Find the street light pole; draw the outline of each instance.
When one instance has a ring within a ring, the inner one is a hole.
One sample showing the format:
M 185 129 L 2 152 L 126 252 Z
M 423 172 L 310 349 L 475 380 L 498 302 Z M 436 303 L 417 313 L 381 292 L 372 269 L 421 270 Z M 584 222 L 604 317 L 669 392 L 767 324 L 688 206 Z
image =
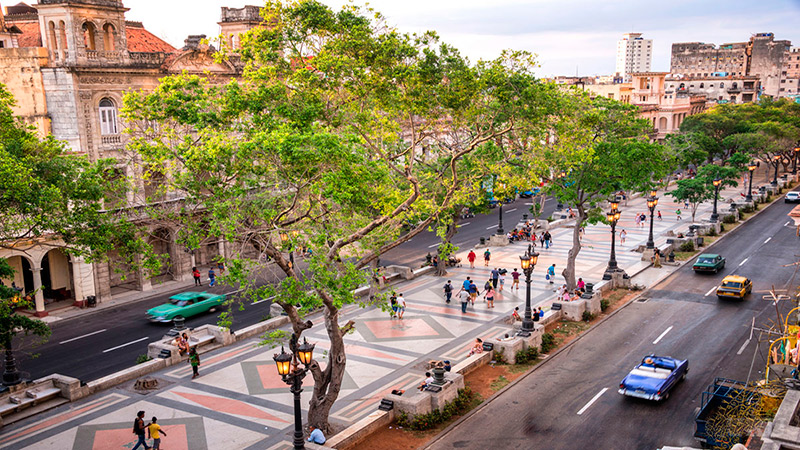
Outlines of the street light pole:
M 607 214 L 607 219 L 611 226 L 611 232 L 612 236 L 610 257 L 607 268 L 603 276 L 604 281 L 612 279 L 612 274 L 621 270 L 618 267 L 615 255 L 615 233 L 616 225 L 620 218 L 621 214 L 618 209 L 619 203 L 615 201 L 611 203 L 611 209 Z
M 752 191 L 752 185 L 754 173 L 758 165 L 754 162 L 752 160 L 748 166 L 749 176 L 749 186 L 746 198 L 747 203 L 748 202 L 753 202 Z
M 718 222 L 717 199 L 718 201 L 719 186 L 721 185 L 721 179 L 714 179 L 712 183 L 715 189 L 714 197 L 713 210 L 710 220 L 712 222 Z
M 498 200 L 499 208 L 499 222 L 497 231 L 497 235 L 504 235 L 503 222 L 503 202 Z
M 653 225 L 654 219 L 654 212 L 659 200 L 656 196 L 656 191 L 651 189 L 650 195 L 647 201 L 647 205 L 650 211 L 650 222 L 649 235 L 648 240 L 646 246 L 647 249 L 654 249 Z
M 795 175 L 797 174 L 797 160 L 800 153 L 800 146 L 798 146 L 794 147 L 793 169 L 792 174 Z
M 777 180 L 780 157 L 781 159 L 780 155 L 775 155 L 773 158 L 775 165 L 774 178 L 771 184 L 774 186 L 777 186 Z
M 303 344 L 299 345 L 297 336 L 293 333 L 289 343 L 291 354 L 285 352 L 283 346 L 280 353 L 273 356 L 282 379 L 289 386 L 294 398 L 294 406 L 295 426 L 293 444 L 295 450 L 304 450 L 304 437 L 302 421 L 301 396 L 302 388 L 302 380 L 306 375 L 308 371 L 308 367 L 313 358 L 313 351 L 315 344 L 309 344 L 305 339 Z M 300 361 L 307 367 L 300 368 Z
M 528 252 L 521 256 L 520 257 L 521 266 L 526 277 L 526 303 L 523 322 L 518 336 L 530 336 L 534 328 L 534 323 L 532 319 L 531 298 L 531 277 L 535 266 L 538 260 L 539 254 L 535 252 L 531 253 L 529 248 Z

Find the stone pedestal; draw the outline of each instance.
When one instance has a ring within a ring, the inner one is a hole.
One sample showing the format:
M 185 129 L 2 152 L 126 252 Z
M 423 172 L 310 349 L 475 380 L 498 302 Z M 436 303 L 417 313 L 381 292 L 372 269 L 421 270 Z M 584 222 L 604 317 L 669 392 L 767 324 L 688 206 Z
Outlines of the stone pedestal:
M 585 307 L 587 311 L 594 315 L 600 314 L 602 312 L 601 305 L 602 295 L 600 291 L 595 291 L 590 298 L 584 299 L 585 303 Z
M 388 394 L 385 398 L 392 401 L 394 404 L 394 409 L 399 412 L 403 412 L 411 416 L 426 414 L 430 413 L 432 409 L 431 393 L 423 391 L 422 393 L 415 389 L 406 391 L 404 395 L 400 396 L 401 395 Z
M 401 278 L 407 280 L 411 279 L 414 277 L 412 269 L 408 267 L 404 266 L 395 265 L 391 265 L 386 267 L 386 273 L 399 273 Z
M 449 372 L 445 374 L 446 383 L 442 386 L 442 390 L 438 392 L 429 392 L 431 403 L 431 410 L 442 410 L 446 404 L 452 402 L 457 397 L 459 389 L 463 389 L 465 385 L 463 376 L 459 374 Z
M 523 349 L 533 347 L 539 350 L 541 349 L 542 337 L 544 333 L 545 327 L 538 323 L 534 323 L 534 329 L 530 336 L 526 337 L 520 337 L 523 343 Z
M 509 243 L 508 239 L 506 235 L 501 235 L 493 234 L 489 239 L 489 246 L 497 247 L 501 247 L 509 245 Z
M 612 281 L 611 279 L 613 289 L 624 288 L 629 288 L 631 285 L 631 281 L 625 272 L 621 271 L 620 272 L 616 272 L 612 274 Z
M 583 313 L 586 309 L 586 301 L 582 299 L 580 300 L 560 303 L 563 316 L 564 320 L 574 321 L 578 321 L 582 320 Z
M 651 261 L 654 254 L 654 249 L 649 249 L 645 248 L 642 253 L 641 261 Z
M 524 343 L 521 337 L 514 337 L 510 339 L 493 342 L 494 346 L 494 353 L 496 354 L 502 355 L 504 361 L 505 361 L 509 364 L 516 364 L 516 353 L 522 350 Z

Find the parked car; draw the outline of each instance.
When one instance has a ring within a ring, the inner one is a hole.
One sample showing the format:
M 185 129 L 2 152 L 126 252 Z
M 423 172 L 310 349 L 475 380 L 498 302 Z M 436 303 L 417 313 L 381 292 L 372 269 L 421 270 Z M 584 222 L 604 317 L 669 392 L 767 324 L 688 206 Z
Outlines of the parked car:
M 794 191 L 790 191 L 785 195 L 784 200 L 785 203 L 800 203 L 800 192 Z
M 643 358 L 641 363 L 637 364 L 621 382 L 618 392 L 622 395 L 658 401 L 667 399 L 671 390 L 679 381 L 684 380 L 688 372 L 688 360 L 681 360 L 666 356 L 657 356 L 652 354 Z
M 696 273 L 703 272 L 710 272 L 717 273 L 725 267 L 725 258 L 717 254 L 700 254 L 697 258 L 692 267 L 692 268 Z
M 723 278 L 722 283 L 716 292 L 718 299 L 727 298 L 738 298 L 743 299 L 744 297 L 752 292 L 752 280 L 745 277 L 734 275 L 730 275 Z
M 184 292 L 171 296 L 169 302 L 153 308 L 149 309 L 146 314 L 148 319 L 152 322 L 170 322 L 177 317 L 187 318 L 199 314 L 210 311 L 220 306 L 225 300 L 225 296 L 206 292 Z
M 519 196 L 522 198 L 530 198 L 533 196 L 538 195 L 541 191 L 542 190 L 538 187 L 534 187 L 536 188 L 528 189 L 520 193 Z

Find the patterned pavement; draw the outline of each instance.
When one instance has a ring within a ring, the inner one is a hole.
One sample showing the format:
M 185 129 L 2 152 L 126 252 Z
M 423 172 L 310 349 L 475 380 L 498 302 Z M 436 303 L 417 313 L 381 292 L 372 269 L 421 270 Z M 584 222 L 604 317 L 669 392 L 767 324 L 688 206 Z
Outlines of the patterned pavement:
M 289 449 L 293 427 L 292 395 L 279 377 L 272 356 L 276 349 L 256 346 L 257 340 L 253 339 L 203 355 L 199 378 L 192 380 L 189 365 L 174 366 L 152 375 L 160 380 L 160 389 L 144 395 L 131 390 L 132 382 L 0 429 L 0 448 L 97 450 L 134 448 L 136 440 L 131 431 L 136 412 L 144 409 L 146 421 L 155 415 L 168 435 L 162 438 L 162 446 L 168 450 L 243 449 Z M 450 304 L 444 303 L 442 287 L 447 278 L 457 287 L 469 275 L 481 289 L 492 267 L 519 268 L 519 255 L 525 251 L 527 244 L 517 243 L 506 247 L 493 248 L 491 266 L 453 268 L 445 279 L 425 276 L 394 287 L 405 296 L 408 307 L 403 320 L 391 318 L 380 309 L 349 306 L 342 312 L 343 320 L 355 320 L 355 332 L 345 337 L 348 360 L 346 374 L 339 398 L 332 412 L 332 420 L 350 424 L 374 411 L 381 398 L 394 389 L 413 389 L 424 377 L 424 364 L 431 359 L 449 359 L 453 365 L 465 359 L 476 337 L 492 340 L 509 331 L 503 321 L 516 306 L 524 305 L 525 285 L 522 279 L 520 291 L 510 291 L 511 277 L 507 275 L 506 290 L 496 297 L 494 309 L 489 309 L 481 298 L 463 314 L 456 300 Z M 537 248 L 541 256 L 532 277 L 532 303 L 546 307 L 554 300 L 553 289 L 561 278 L 559 274 L 553 286 L 543 278 L 546 268 L 555 262 L 557 274 L 563 269 L 572 238 L 572 228 L 560 228 L 552 232 L 555 245 L 549 249 Z M 602 225 L 587 227 L 577 265 L 577 275 L 588 282 L 599 282 L 606 266 L 610 249 L 610 227 Z M 646 266 L 632 249 L 646 243 L 649 227 L 637 228 L 634 222 L 634 212 L 647 212 L 643 199 L 634 199 L 623 210 L 618 230 L 625 229 L 628 234 L 625 244 L 617 243 L 617 259 L 620 267 L 637 273 Z M 657 237 L 669 230 L 687 230 L 690 215 L 684 210 L 684 221 L 676 221 L 674 212 L 677 205 L 662 196 L 660 206 L 664 220 L 654 222 Z M 327 347 L 324 327 L 318 324 L 304 334 L 309 340 L 317 343 L 314 357 L 324 365 Z M 309 377 L 301 402 L 308 405 L 311 388 Z M 710 205 L 702 205 L 697 219 L 710 214 Z M 463 249 L 462 260 L 466 261 L 467 249 Z M 484 248 L 475 248 L 480 257 Z

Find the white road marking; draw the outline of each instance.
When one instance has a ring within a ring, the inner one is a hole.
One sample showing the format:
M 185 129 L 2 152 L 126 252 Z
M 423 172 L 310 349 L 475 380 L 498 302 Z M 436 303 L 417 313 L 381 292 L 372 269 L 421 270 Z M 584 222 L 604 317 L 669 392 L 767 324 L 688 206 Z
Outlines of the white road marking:
M 791 222 L 792 221 L 787 221 L 784 225 L 784 226 L 788 226 Z
M 764 244 L 768 243 L 771 239 L 771 237 L 767 238 L 764 242 Z
M 600 396 L 605 393 L 608 389 L 609 388 L 603 388 L 600 392 L 593 397 L 586 405 L 577 412 L 577 415 L 582 415 L 582 413 L 586 411 L 594 402 L 598 400 Z
M 107 331 L 107 329 L 103 329 L 97 331 L 80 336 L 63 341 L 59 342 L 59 344 L 63 344 L 87 337 Z
M 717 289 L 717 287 L 713 287 L 703 296 L 706 297 L 708 296 Z
M 438 243 L 428 246 L 428 248 L 432 248 L 437 247 L 441 245 L 441 243 Z
M 748 344 L 749 344 L 750 340 L 749 337 L 743 344 L 737 353 L 737 355 L 741 355 L 742 353 L 745 349 Z
M 254 305 L 271 300 L 275 298 L 275 296 L 273 296 L 260 300 L 256 301 L 250 304 L 253 305 Z
M 495 228 L 499 227 L 498 226 L 497 224 L 486 228 L 487 230 Z
M 470 223 L 472 222 L 468 222 L 466 223 L 465 223 L 457 225 L 458 228 L 472 224 Z
M 517 208 L 512 208 L 514 209 L 507 210 L 506 213 L 509 213 L 517 210 Z
M 748 261 L 749 257 L 747 258 L 746 258 L 737 266 L 740 267 L 746 263 Z
M 103 353 L 105 353 L 119 349 L 145 340 L 150 339 L 147 337 L 143 337 L 143 338 L 123 344 L 115 347 L 104 350 L 103 349 Z
M 656 340 L 652 341 L 654 345 L 658 343 L 673 327 L 674 326 L 670 326 L 660 335 L 658 336 Z
M 526 205 L 533 205 L 533 203 L 523 203 Z

